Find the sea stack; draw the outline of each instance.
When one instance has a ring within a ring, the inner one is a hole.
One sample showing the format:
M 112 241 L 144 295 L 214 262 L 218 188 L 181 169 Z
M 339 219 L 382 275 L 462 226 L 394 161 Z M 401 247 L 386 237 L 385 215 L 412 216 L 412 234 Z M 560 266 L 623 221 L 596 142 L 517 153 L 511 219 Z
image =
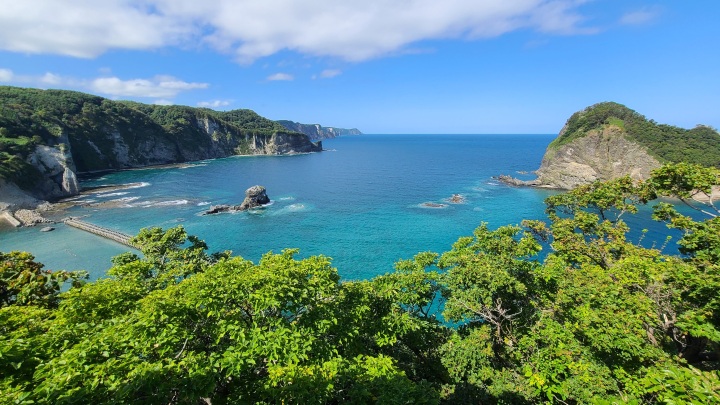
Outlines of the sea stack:
M 244 192 L 246 196 L 243 202 L 238 206 L 234 207 L 234 209 L 241 211 L 260 206 L 269 203 L 270 201 L 269 197 L 267 196 L 265 187 L 258 185 L 256 185 L 249 188 Z
M 220 205 L 212 206 L 204 212 L 204 215 L 219 214 L 217 213 L 243 211 L 270 203 L 270 200 L 266 193 L 265 187 L 258 185 L 256 185 L 249 188 L 245 191 L 245 198 L 241 204 L 233 206 L 227 205 Z

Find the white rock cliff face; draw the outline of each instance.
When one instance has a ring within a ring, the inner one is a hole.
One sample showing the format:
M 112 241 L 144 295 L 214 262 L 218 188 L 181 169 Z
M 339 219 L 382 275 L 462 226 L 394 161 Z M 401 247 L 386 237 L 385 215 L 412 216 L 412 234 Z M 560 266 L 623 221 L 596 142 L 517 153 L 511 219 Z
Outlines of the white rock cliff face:
M 554 149 L 548 149 L 537 172 L 538 178 L 534 183 L 538 186 L 565 189 L 571 189 L 579 185 L 614 179 L 627 175 L 636 180 L 648 179 L 651 171 L 661 166 L 660 162 L 649 154 L 645 148 L 638 144 L 625 138 L 622 130 L 618 127 L 610 125 L 605 127 L 602 131 L 596 130 L 590 131 L 586 136 L 576 139 L 569 143 Z
M 62 135 L 60 139 L 60 143 L 55 146 L 38 145 L 33 153 L 29 156 L 28 161 L 44 174 L 44 180 L 40 187 L 40 192 L 44 195 L 57 198 L 74 195 L 78 193 L 80 189 L 76 174 L 75 169 L 67 136 Z

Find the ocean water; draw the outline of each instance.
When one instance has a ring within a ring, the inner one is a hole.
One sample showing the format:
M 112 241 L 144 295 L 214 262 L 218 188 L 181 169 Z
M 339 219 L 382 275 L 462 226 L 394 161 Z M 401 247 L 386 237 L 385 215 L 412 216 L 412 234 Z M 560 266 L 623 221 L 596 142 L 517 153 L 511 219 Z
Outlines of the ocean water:
M 72 208 L 63 215 L 84 216 L 86 221 L 131 234 L 145 227 L 157 226 L 167 228 L 180 225 L 207 242 L 211 251 L 232 250 L 233 254 L 255 261 L 268 251 L 278 252 L 286 248 L 300 248 L 299 257 L 322 254 L 330 257 L 344 280 L 364 279 L 392 271 L 394 262 L 422 251 L 446 252 L 459 237 L 468 235 L 484 221 L 494 228 L 506 224 L 518 224 L 524 219 L 545 219 L 543 201 L 552 191 L 509 187 L 495 181 L 493 177 L 503 173 L 518 176 L 538 168 L 546 147 L 555 135 L 363 135 L 322 141 L 327 151 L 305 155 L 237 157 L 190 163 L 176 167 L 123 171 L 84 180 L 83 186 L 135 184 L 134 188 L 93 193 L 82 198 L 89 206 Z M 128 250 L 124 246 L 58 223 L 54 232 L 41 233 L 38 228 L 0 229 L 0 251 L 23 250 L 31 252 L 50 269 L 88 270 L 93 278 L 102 277 L 113 256 Z M 201 215 L 211 205 L 241 203 L 246 189 L 257 184 L 265 186 L 272 203 L 264 208 L 247 212 Z M 656 223 L 647 237 L 661 239 L 664 227 Z M 454 204 L 447 199 L 458 193 L 464 198 L 464 203 Z M 433 203 L 441 207 L 427 207 L 423 203 Z

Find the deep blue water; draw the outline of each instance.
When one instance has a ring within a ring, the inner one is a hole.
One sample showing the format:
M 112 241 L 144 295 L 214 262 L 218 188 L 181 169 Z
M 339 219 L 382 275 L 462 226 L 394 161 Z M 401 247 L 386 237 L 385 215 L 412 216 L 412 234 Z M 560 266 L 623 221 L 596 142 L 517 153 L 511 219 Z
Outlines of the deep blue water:
M 119 172 L 84 181 L 83 186 L 142 183 L 143 187 L 89 195 L 85 199 L 97 202 L 116 200 L 116 207 L 75 207 L 66 214 L 76 216 L 87 215 L 86 221 L 132 234 L 148 226 L 172 227 L 179 224 L 208 243 L 211 251 L 232 250 L 234 254 L 256 261 L 268 250 L 278 252 L 285 248 L 300 248 L 300 257 L 321 254 L 330 256 L 343 279 L 363 279 L 391 271 L 394 262 L 422 251 L 445 252 L 458 237 L 469 235 L 483 221 L 494 227 L 518 223 L 524 219 L 544 219 L 544 200 L 551 191 L 508 187 L 493 180 L 493 176 L 537 169 L 546 147 L 555 135 L 364 135 L 323 141 L 326 152 L 293 156 L 236 157 L 192 163 L 186 167 L 158 168 Z M 100 277 L 109 266 L 111 257 L 128 249 L 123 246 L 60 224 L 54 232 L 42 233 L 36 228 L 0 231 L 0 251 L 27 250 L 50 269 L 87 269 L 93 278 Z M 249 212 L 201 216 L 210 204 L 240 204 L 247 188 L 257 184 L 265 186 L 273 204 L 263 209 Z M 462 194 L 466 200 L 464 204 L 449 204 L 446 200 L 454 194 Z M 424 208 L 424 202 L 446 204 L 445 208 Z M 664 231 L 661 225 L 655 225 L 649 237 Z

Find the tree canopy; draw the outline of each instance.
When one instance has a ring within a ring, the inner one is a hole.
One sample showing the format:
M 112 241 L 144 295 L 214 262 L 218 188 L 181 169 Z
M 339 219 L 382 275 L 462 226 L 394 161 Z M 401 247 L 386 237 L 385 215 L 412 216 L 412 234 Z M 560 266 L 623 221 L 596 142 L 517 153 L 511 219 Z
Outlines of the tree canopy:
M 207 245 L 181 228 L 147 228 L 134 238 L 144 257 L 129 253 L 115 257 L 107 278 L 82 284 L 82 275 L 44 271 L 28 253 L 0 254 L 0 403 L 156 403 L 161 404 L 286 403 L 348 403 L 662 404 L 720 404 L 720 212 L 711 201 L 694 199 L 720 180 L 720 170 L 680 163 L 658 169 L 648 182 L 636 183 L 627 178 L 585 186 L 547 199 L 548 221 L 532 220 L 491 230 L 485 223 L 443 253 L 424 252 L 396 263 L 394 271 L 371 280 L 342 282 L 327 256 L 298 259 L 296 250 L 265 254 L 257 264 L 225 252 L 209 254 Z M 678 242 L 680 255 L 668 255 L 659 248 L 647 248 L 628 238 L 629 227 L 623 220 L 641 205 L 656 201 L 654 218 L 684 232 Z M 660 196 L 671 196 L 698 209 L 695 215 L 684 215 Z M 74 284 L 61 293 L 62 281 Z

